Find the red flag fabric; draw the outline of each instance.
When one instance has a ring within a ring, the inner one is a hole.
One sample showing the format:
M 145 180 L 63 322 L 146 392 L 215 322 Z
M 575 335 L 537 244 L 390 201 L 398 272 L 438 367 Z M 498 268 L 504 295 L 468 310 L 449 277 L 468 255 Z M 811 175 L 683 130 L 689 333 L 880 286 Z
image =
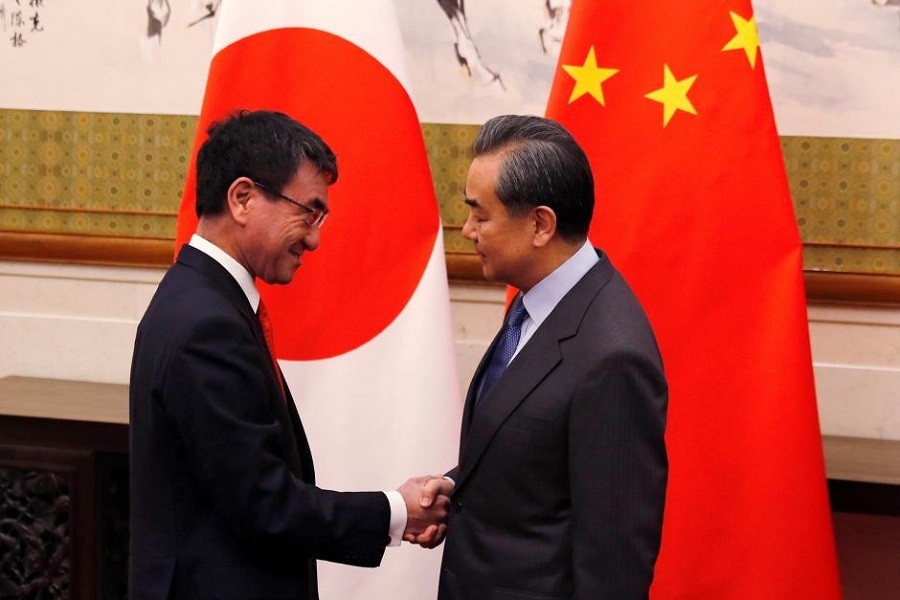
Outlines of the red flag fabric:
M 439 473 L 455 460 L 461 407 L 440 221 L 419 121 L 408 92 L 405 58 L 393 0 L 331 0 L 324 2 L 313 0 L 223 0 L 193 157 L 206 137 L 208 125 L 239 108 L 277 110 L 289 114 L 321 135 L 338 156 L 339 179 L 329 190 L 330 217 L 320 233 L 321 248 L 303 256 L 303 264 L 290 286 L 259 286 L 275 330 L 275 352 L 304 424 L 315 462 L 318 486 L 338 490 L 393 489 L 411 476 Z M 412 600 L 436 595 L 440 554 L 405 545 L 387 550 L 380 569 L 371 570 L 319 562 L 320 597 L 346 599 L 391 598 Z M 178 221 L 177 246 L 189 240 L 197 221 L 194 213 L 196 173 L 191 162 Z
M 815 398 L 802 272 L 802 254 L 764 74 L 753 10 L 748 0 L 702 0 L 648 4 L 611 0 L 585 0 L 574 2 L 546 114 L 567 126 L 588 153 L 595 173 L 597 203 L 590 236 L 624 273 L 645 306 L 659 340 L 670 388 L 667 440 L 670 470 L 661 550 L 652 591 L 654 598 L 836 598 L 840 595 Z

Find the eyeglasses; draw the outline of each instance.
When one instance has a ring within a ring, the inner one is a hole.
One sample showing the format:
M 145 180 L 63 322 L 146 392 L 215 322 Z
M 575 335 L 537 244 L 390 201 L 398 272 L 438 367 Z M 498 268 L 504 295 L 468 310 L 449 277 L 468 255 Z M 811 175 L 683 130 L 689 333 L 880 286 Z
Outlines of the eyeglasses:
M 309 227 L 317 229 L 322 227 L 328 215 L 326 211 L 322 209 L 309 207 L 258 182 L 251 180 L 254 185 L 265 192 L 291 203 L 301 208 L 308 216 L 308 220 L 305 221 Z

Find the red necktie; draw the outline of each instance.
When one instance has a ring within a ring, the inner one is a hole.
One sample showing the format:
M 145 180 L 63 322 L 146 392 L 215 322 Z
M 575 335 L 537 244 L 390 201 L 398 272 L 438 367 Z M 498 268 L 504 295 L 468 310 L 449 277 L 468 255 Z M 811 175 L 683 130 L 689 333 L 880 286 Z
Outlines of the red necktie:
M 280 370 L 274 350 L 274 337 L 272 327 L 267 308 L 261 298 L 260 299 L 257 314 L 259 320 L 264 334 L 265 339 L 280 387 L 282 392 L 283 399 L 286 400 L 286 395 Z

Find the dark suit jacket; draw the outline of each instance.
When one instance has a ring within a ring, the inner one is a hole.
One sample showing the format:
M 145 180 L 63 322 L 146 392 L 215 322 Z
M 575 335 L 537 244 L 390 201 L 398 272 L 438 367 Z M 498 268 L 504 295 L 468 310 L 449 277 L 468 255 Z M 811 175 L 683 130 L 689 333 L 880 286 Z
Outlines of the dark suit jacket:
M 312 458 L 302 425 L 291 397 L 285 401 L 258 320 L 238 284 L 221 265 L 195 248 L 184 245 L 175 264 L 167 271 L 138 328 L 130 382 L 131 537 L 129 599 L 167 598 L 316 598 L 315 558 L 363 566 L 378 566 L 385 550 L 389 524 L 389 503 L 382 492 L 340 493 L 315 488 Z
M 440 579 L 440 600 L 580 598 L 589 600 L 646 598 L 659 548 L 667 472 L 664 438 L 667 388 L 655 339 L 644 313 L 627 284 L 601 252 L 600 261 L 564 297 L 513 360 L 502 377 L 473 408 L 475 392 L 496 341 L 487 352 L 470 385 L 463 418 L 459 463 L 448 475 L 456 481 Z

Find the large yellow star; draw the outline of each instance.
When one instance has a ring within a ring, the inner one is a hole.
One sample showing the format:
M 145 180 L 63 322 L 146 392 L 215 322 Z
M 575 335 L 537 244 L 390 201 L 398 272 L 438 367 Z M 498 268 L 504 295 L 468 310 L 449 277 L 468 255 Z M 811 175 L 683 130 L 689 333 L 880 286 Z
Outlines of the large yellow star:
M 619 69 L 603 68 L 598 68 L 596 60 L 594 47 L 591 46 L 582 66 L 570 65 L 562 65 L 563 69 L 576 81 L 568 102 L 572 102 L 585 94 L 589 94 L 598 101 L 600 105 L 605 106 L 605 102 L 602 87 L 602 83 L 617 73 Z
M 736 35 L 723 47 L 722 51 L 739 50 L 744 50 L 752 69 L 755 69 L 755 65 L 759 47 L 760 46 L 757 28 L 755 20 L 755 15 L 748 20 L 746 20 L 736 13 L 730 10 L 730 15 L 736 31 Z
M 686 95 L 698 76 L 694 75 L 682 80 L 677 81 L 666 63 L 664 69 L 664 83 L 663 87 L 645 95 L 649 99 L 662 103 L 664 107 L 664 127 L 666 126 L 676 111 L 681 110 L 696 116 L 697 112 Z

